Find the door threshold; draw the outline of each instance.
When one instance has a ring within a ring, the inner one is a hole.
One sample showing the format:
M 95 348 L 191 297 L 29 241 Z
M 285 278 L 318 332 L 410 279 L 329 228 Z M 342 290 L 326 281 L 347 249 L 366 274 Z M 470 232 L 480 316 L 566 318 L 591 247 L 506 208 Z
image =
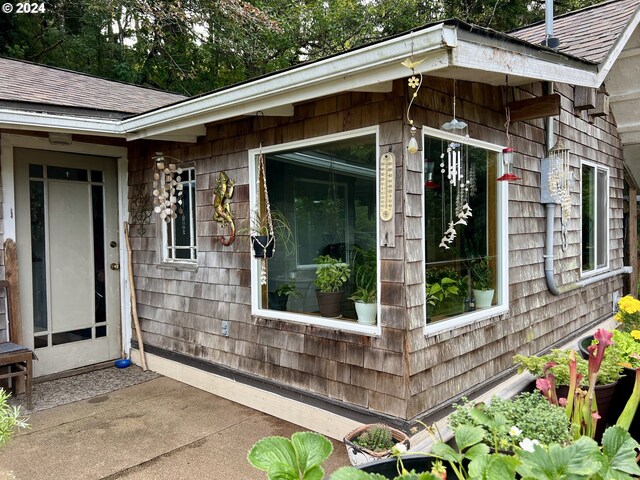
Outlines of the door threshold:
M 37 377 L 33 379 L 33 383 L 38 383 L 50 381 L 91 372 L 112 367 L 114 366 L 114 360 L 108 361 L 64 371 Z

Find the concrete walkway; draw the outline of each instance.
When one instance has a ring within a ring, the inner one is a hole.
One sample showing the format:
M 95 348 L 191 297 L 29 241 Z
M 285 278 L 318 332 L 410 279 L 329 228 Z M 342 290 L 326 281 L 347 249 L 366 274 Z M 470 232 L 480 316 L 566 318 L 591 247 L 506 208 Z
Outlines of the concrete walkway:
M 32 429 L 19 432 L 6 447 L 0 447 L 0 478 L 15 478 L 19 480 L 70 479 L 184 479 L 255 480 L 267 478 L 246 461 L 247 452 L 255 442 L 268 435 L 289 436 L 302 428 L 165 377 L 161 377 L 103 395 L 34 413 L 29 420 Z M 334 452 L 324 466 L 327 473 L 349 463 L 344 446 L 334 441 Z

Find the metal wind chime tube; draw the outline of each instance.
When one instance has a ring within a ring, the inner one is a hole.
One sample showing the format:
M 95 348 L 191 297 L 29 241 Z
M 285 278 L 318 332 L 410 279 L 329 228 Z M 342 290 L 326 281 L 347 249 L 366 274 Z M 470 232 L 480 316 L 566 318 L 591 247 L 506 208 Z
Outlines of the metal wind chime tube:
M 549 193 L 554 200 L 561 205 L 561 220 L 563 244 L 562 247 L 565 251 L 567 247 L 566 233 L 568 221 L 570 220 L 572 210 L 570 186 L 571 188 L 572 174 L 570 167 L 570 149 L 566 147 L 559 141 L 554 147 L 549 150 L 549 179 Z

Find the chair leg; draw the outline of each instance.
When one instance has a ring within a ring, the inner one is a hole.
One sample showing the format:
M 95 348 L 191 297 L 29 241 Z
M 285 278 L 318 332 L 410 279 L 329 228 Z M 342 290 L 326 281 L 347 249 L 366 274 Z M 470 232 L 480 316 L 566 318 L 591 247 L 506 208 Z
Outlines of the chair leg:
M 32 399 L 32 359 L 33 358 L 29 357 L 26 362 L 27 371 L 26 380 L 27 407 L 29 410 L 33 410 Z

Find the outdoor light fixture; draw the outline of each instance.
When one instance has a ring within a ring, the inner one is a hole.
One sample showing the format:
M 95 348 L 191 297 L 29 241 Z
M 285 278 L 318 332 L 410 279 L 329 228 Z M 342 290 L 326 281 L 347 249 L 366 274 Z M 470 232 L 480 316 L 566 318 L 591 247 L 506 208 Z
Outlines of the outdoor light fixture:
M 521 178 L 514 174 L 512 170 L 513 166 L 513 157 L 514 155 L 512 147 L 508 147 L 503 149 L 502 153 L 503 159 L 503 163 L 505 166 L 506 172 L 502 176 L 497 179 L 497 181 L 501 181 L 514 182 L 520 180 Z

